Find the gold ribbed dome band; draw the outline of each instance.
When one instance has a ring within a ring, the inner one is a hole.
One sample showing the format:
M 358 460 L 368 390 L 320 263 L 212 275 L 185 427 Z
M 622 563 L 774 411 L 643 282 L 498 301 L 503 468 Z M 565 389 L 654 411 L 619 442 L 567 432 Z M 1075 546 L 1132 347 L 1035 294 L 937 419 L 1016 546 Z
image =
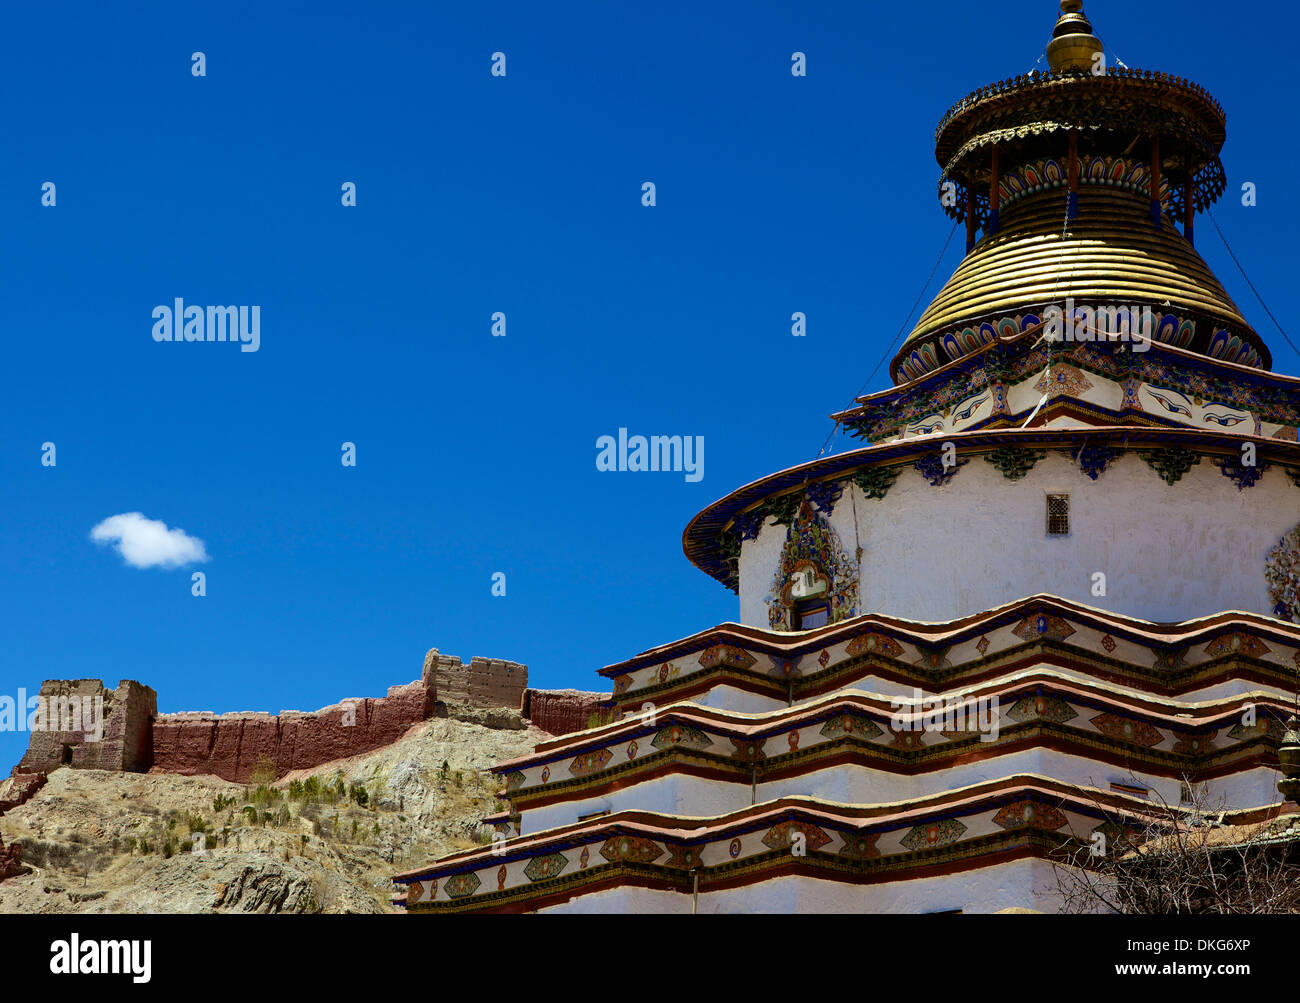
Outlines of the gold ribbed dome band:
M 1195 324 L 1195 334 L 1184 347 L 1204 352 L 1218 331 L 1236 339 L 1238 357 L 1228 360 L 1267 367 L 1271 361 L 1266 348 L 1202 258 L 1166 218 L 1157 227 L 1149 221 L 1147 199 L 1137 192 L 1091 185 L 1081 189 L 1079 214 L 1062 237 L 1066 202 L 1062 190 L 1030 194 L 1003 211 L 1001 232 L 984 238 L 964 260 L 924 313 L 892 364 L 896 381 L 905 382 L 967 353 L 981 343 L 980 326 L 1026 315 L 1072 298 L 1079 305 L 1149 307 Z

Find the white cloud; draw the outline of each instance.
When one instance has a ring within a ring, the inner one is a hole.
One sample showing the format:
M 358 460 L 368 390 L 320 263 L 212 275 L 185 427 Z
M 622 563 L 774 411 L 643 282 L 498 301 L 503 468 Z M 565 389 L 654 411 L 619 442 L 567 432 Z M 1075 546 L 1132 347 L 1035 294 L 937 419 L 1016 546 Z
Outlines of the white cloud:
M 129 565 L 139 568 L 160 567 L 179 567 L 190 563 L 203 562 L 209 559 L 202 541 L 188 535 L 181 528 L 169 529 L 163 521 L 147 519 L 140 511 L 111 516 L 94 527 L 89 536 L 99 544 L 112 543 Z

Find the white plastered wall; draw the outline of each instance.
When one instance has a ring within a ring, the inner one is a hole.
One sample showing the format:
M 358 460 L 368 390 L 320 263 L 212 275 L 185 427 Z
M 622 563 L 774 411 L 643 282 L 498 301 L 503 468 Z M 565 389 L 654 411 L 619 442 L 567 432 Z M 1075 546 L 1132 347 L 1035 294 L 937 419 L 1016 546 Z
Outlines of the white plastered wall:
M 1053 451 L 1020 481 L 1009 481 L 981 456 L 973 457 L 945 486 L 933 487 L 915 470 L 906 467 L 884 500 L 867 500 L 854 485 L 847 486 L 830 519 L 848 556 L 863 547 L 859 610 L 930 622 L 966 617 L 1035 594 L 1051 594 L 1106 610 L 1156 622 L 1179 622 L 1235 609 L 1272 615 L 1264 572 L 1267 554 L 1300 519 L 1300 493 L 1279 468 L 1266 471 L 1256 485 L 1242 492 L 1208 457 L 1171 487 L 1133 453 L 1120 458 L 1094 482 L 1066 457 Z M 747 624 L 768 628 L 767 602 L 787 528 L 769 523 L 756 540 L 744 544 L 740 561 L 741 620 Z M 1069 494 L 1072 532 L 1063 538 L 1046 536 L 1046 495 Z M 1093 574 L 1106 574 L 1106 596 L 1093 595 Z
M 992 913 L 1016 907 L 1054 913 L 1060 907 L 1052 865 L 1040 860 L 1020 860 L 949 875 L 862 886 L 800 876 L 779 877 L 751 885 L 699 894 L 700 914 L 817 913 L 856 914 L 870 913 L 915 914 L 959 909 L 969 914 Z M 586 913 L 691 914 L 691 894 L 638 888 L 617 888 L 584 896 L 541 911 L 580 914 Z

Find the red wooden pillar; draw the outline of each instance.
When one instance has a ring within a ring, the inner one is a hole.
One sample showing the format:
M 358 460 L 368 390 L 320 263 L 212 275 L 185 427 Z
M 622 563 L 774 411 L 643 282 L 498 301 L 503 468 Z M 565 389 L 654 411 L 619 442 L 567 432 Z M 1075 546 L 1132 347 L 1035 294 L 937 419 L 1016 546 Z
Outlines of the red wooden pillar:
M 990 207 L 987 233 L 991 235 L 997 233 L 999 226 L 1000 204 L 1000 170 L 999 147 L 995 144 L 992 150 L 990 193 Z
M 1161 223 L 1162 209 L 1161 188 L 1162 180 L 1161 169 L 1160 144 L 1158 136 L 1153 136 L 1151 152 L 1151 219 L 1158 227 Z
M 973 183 L 968 185 L 966 213 L 967 247 L 967 254 L 975 247 L 977 222 L 976 217 L 976 193 Z
M 1068 187 L 1068 204 L 1067 215 L 1070 220 L 1078 217 L 1079 180 L 1078 129 L 1072 129 L 1069 134 Z

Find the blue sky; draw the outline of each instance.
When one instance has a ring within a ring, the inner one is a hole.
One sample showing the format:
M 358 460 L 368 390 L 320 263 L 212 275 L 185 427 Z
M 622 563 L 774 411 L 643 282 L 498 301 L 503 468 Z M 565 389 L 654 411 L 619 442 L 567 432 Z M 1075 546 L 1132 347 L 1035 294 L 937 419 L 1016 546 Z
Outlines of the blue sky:
M 0 396 L 0 693 L 34 690 L 45 677 L 137 678 L 157 689 L 160 710 L 310 709 L 416 678 L 426 649 L 525 661 L 533 686 L 602 689 L 596 668 L 738 615 L 736 597 L 685 561 L 680 532 L 697 510 L 753 478 L 811 458 L 894 337 L 952 226 L 936 205 L 932 131 L 943 111 L 972 88 L 1033 68 L 1057 16 L 1051 0 L 1020 0 L 990 9 L 927 4 L 720 2 L 558 2 L 465 4 L 64 4 L 8 10 L 0 57 L 7 151 L 0 161 L 0 320 L 8 342 Z M 1215 215 L 1284 325 L 1298 228 L 1292 206 L 1295 89 L 1288 38 L 1261 9 L 1182 3 L 1171 20 L 1161 5 L 1092 0 L 1086 7 L 1107 47 L 1130 65 L 1176 72 L 1206 85 L 1229 110 L 1228 193 Z M 138 570 L 88 536 L 102 519 L 136 510 L 204 541 L 207 597 L 190 596 L 190 568 Z M 155 344 L 151 310 L 180 296 L 189 304 L 259 304 L 260 351 L 223 344 Z M 595 441 L 618 431 L 704 436 L 705 475 L 597 472 Z M 1197 244 L 1288 372 L 1298 365 L 1203 220 Z M 18 760 L 28 736 L 0 733 L 0 767 Z M 1235 195 L 1247 179 L 1259 185 L 1259 207 L 1246 210 Z M 959 263 L 959 234 L 930 292 Z M 792 312 L 808 314 L 808 337 L 790 337 Z M 807 53 L 807 78 L 789 74 L 793 51 Z M 357 207 L 340 206 L 342 182 L 357 184 Z M 342 442 L 357 443 L 357 467 L 340 465 Z M 507 337 L 490 336 L 493 312 L 507 314 Z M 642 182 L 656 183 L 658 206 L 641 206 Z M 206 53 L 207 77 L 190 75 L 193 51 Z M 489 74 L 492 52 L 506 53 L 507 76 Z M 44 181 L 57 184 L 57 206 L 39 205 Z M 44 441 L 57 444 L 57 467 L 40 465 Z M 490 593 L 496 571 L 507 574 L 505 598 Z

